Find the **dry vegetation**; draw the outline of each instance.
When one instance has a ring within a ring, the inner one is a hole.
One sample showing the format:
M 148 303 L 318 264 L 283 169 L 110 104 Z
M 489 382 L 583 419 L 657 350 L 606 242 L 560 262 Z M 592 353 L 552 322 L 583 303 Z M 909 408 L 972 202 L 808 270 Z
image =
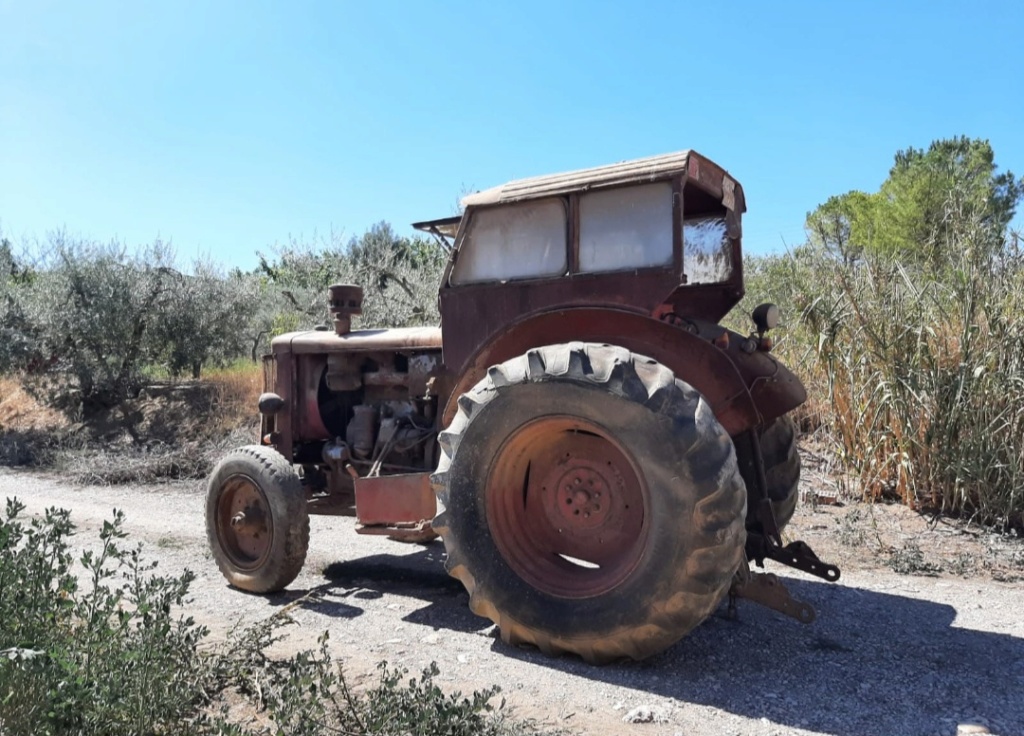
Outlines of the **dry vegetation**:
M 998 264 L 974 264 L 970 247 L 961 251 L 949 274 L 936 274 L 885 255 L 867 256 L 853 267 L 840 265 L 819 250 L 804 247 L 791 256 L 761 262 L 754 280 L 783 305 L 791 319 L 776 352 L 804 378 L 812 398 L 802 410 L 806 429 L 815 429 L 864 498 L 896 498 L 915 508 L 940 510 L 1004 527 L 1020 527 L 1024 511 L 1024 347 L 1015 334 L 1024 308 L 1024 263 L 1018 250 Z
M 108 411 L 94 414 L 88 422 L 73 422 L 26 391 L 15 376 L 0 378 L 0 464 L 58 469 L 76 482 L 112 484 L 204 477 L 222 453 L 233 447 L 255 441 L 259 423 L 254 408 L 262 388 L 262 372 L 257 364 L 239 362 L 229 367 L 212 371 L 198 381 L 161 382 L 143 387 L 138 396 Z
M 809 242 L 784 255 L 750 259 L 746 291 L 754 298 L 780 303 L 787 320 L 776 351 L 806 381 L 811 400 L 803 410 L 806 428 L 815 430 L 864 499 L 895 498 L 911 507 L 955 515 L 1005 529 L 1024 529 L 1024 348 L 1018 329 L 1024 314 L 1024 256 L 1019 235 L 1008 230 L 1023 188 L 1011 173 L 997 173 L 988 142 L 960 139 L 934 142 L 927 151 L 900 151 L 891 174 L 878 193 L 852 192 L 830 200 L 808 215 Z
M 66 428 L 70 423 L 61 413 L 42 404 L 23 388 L 21 377 L 14 375 L 0 376 L 0 431 L 43 431 L 60 430 Z

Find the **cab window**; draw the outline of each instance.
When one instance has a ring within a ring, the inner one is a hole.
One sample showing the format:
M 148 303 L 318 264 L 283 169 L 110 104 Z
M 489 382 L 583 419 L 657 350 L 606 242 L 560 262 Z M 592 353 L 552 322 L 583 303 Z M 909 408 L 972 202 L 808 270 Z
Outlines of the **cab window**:
M 451 274 L 450 283 L 456 285 L 493 281 L 561 276 L 567 271 L 566 223 L 567 219 L 565 202 L 557 198 L 478 210 L 473 215 Z
M 672 215 L 672 187 L 668 181 L 652 184 L 594 191 L 581 195 L 579 200 L 580 218 L 579 259 L 580 271 L 586 273 L 670 266 L 673 258 Z
M 722 216 L 704 216 L 685 218 L 683 222 L 683 268 L 686 275 L 688 284 L 708 284 L 725 282 L 731 277 L 733 264 L 731 242 L 728 236 L 726 218 Z

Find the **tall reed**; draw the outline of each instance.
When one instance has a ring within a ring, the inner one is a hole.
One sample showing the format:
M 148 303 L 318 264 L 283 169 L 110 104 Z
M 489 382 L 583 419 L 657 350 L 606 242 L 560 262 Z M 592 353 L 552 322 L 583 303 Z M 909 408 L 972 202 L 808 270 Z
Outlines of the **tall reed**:
M 847 471 L 856 478 L 865 497 L 893 494 L 911 506 L 970 516 L 987 523 L 1018 527 L 1024 522 L 1024 334 L 1024 262 L 1017 237 L 994 239 L 985 220 L 958 212 L 956 196 L 950 196 L 948 215 L 951 223 L 941 262 L 868 251 L 854 264 L 842 262 L 821 249 L 805 245 L 786 255 L 751 260 L 747 290 L 751 300 L 774 299 L 790 318 L 775 352 L 805 378 L 810 396 L 807 419 L 821 427 Z

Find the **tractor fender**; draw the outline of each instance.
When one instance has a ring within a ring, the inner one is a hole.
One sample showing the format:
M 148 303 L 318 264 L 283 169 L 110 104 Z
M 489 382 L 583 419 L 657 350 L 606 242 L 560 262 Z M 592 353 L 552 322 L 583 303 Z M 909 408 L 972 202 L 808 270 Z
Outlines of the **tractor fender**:
M 696 334 L 645 314 L 608 308 L 569 308 L 533 315 L 513 323 L 478 349 L 459 370 L 458 378 L 445 406 L 441 426 L 447 426 L 456 414 L 458 397 L 473 387 L 486 373 L 488 368 L 540 346 L 578 341 L 611 344 L 653 358 L 673 371 L 677 377 L 693 386 L 705 397 L 722 426 L 733 436 L 791 410 L 803 402 L 807 396 L 798 379 L 772 356 L 760 352 L 748 354 L 739 349 L 742 336 L 729 332 L 730 339 L 712 342 L 702 334 Z M 728 331 L 716 326 L 718 336 Z

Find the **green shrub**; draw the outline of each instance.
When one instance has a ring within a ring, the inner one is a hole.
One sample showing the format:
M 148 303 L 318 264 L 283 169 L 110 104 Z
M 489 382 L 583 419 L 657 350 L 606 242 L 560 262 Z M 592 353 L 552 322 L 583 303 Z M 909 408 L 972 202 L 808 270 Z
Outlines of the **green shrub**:
M 494 707 L 490 702 L 501 691 L 496 685 L 465 697 L 459 692 L 447 694 L 434 682 L 439 670 L 433 661 L 418 677 L 409 677 L 407 670 L 379 663 L 377 682 L 358 695 L 351 689 L 339 664 L 332 659 L 326 632 L 320 637 L 317 650 L 302 652 L 287 660 L 272 660 L 261 654 L 275 639 L 274 631 L 279 619 L 251 629 L 244 638 L 249 645 L 235 648 L 247 653 L 240 658 L 236 655 L 228 669 L 242 691 L 256 697 L 266 716 L 275 726 L 275 733 L 303 736 L 341 733 L 359 735 L 403 736 L 411 733 L 434 734 L 446 736 L 499 736 L 536 733 L 531 723 L 506 717 L 504 700 Z
M 151 575 L 156 563 L 144 563 L 139 547 L 125 548 L 122 514 L 103 524 L 99 552 L 86 551 L 79 557 L 84 579 L 77 577 L 68 539 L 73 530 L 68 512 L 52 509 L 27 524 L 19 519 L 22 504 L 8 499 L 5 517 L 0 525 L 0 647 L 7 655 L 0 663 L 0 726 L 9 734 L 134 734 L 194 731 L 189 714 L 196 715 L 210 684 L 207 660 L 196 649 L 207 631 L 186 617 L 176 617 L 173 610 L 182 603 L 194 576 L 187 572 L 177 578 Z
M 253 626 L 242 629 L 218 646 L 208 646 L 206 629 L 180 613 L 194 575 L 155 576 L 155 563 L 145 563 L 140 546 L 127 547 L 122 514 L 116 511 L 99 533 L 99 550 L 74 554 L 69 543 L 74 527 L 66 510 L 48 509 L 42 518 L 22 520 L 23 504 L 9 499 L 0 522 L 0 732 L 9 736 L 138 735 L 177 734 L 255 736 L 259 734 L 406 734 L 491 735 L 536 733 L 531 724 L 506 717 L 503 708 L 490 705 L 497 687 L 464 696 L 444 693 L 433 680 L 439 672 L 433 663 L 417 679 L 382 663 L 378 683 L 363 692 L 353 693 L 328 648 L 325 633 L 317 649 L 281 659 L 268 658 L 266 649 L 280 639 L 279 628 L 290 621 L 287 610 Z M 255 716 L 229 715 L 224 696 L 232 689 L 250 700 Z
M 913 575 L 937 575 L 942 572 L 942 566 L 927 559 L 922 551 L 914 541 L 907 541 L 898 549 L 891 552 L 888 562 L 889 567 L 898 574 Z

